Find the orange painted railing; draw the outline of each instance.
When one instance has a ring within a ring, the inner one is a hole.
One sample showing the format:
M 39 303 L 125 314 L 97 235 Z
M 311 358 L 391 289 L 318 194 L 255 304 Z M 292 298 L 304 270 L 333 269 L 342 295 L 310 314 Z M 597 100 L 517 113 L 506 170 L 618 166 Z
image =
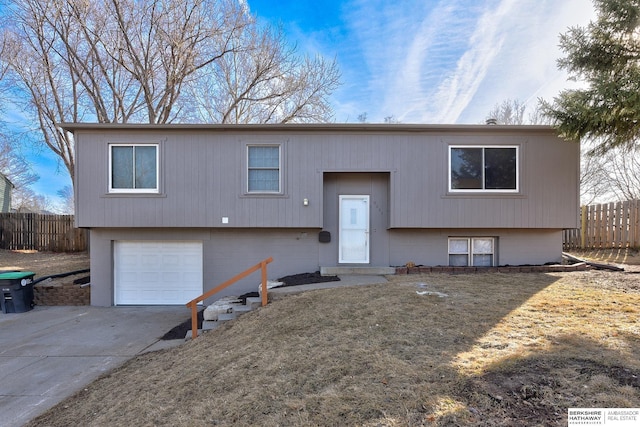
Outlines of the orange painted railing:
M 216 293 L 226 288 L 236 282 L 248 276 L 259 269 L 261 270 L 261 302 L 262 306 L 266 305 L 268 300 L 267 295 L 267 265 L 273 261 L 272 257 L 264 260 L 207 292 L 187 303 L 186 306 L 191 309 L 192 333 L 192 339 L 196 339 L 198 330 L 197 323 L 197 304 L 202 301 L 210 297 Z

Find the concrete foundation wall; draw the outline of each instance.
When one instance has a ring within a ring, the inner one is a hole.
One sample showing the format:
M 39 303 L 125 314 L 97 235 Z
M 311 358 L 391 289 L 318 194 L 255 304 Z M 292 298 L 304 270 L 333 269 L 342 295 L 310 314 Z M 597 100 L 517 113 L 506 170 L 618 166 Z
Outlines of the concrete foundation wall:
M 496 265 L 544 264 L 550 262 L 560 262 L 562 255 L 562 230 L 515 230 L 491 229 L 483 230 L 462 230 L 390 230 L 390 237 L 391 257 L 390 262 L 392 266 L 404 265 L 411 260 L 417 265 L 435 266 L 440 265 L 448 265 L 448 237 L 491 237 L 496 238 Z
M 205 292 L 213 288 L 266 258 L 273 257 L 274 261 L 268 265 L 268 278 L 273 280 L 286 275 L 318 271 L 320 267 L 337 266 L 337 258 L 333 258 L 334 262 L 321 255 L 327 244 L 318 242 L 319 229 L 256 229 L 252 230 L 182 229 L 91 229 L 91 305 L 110 306 L 114 304 L 113 243 L 119 240 L 187 240 L 203 242 L 203 287 Z M 562 247 L 562 230 L 420 230 L 386 229 L 388 246 L 385 252 L 390 254 L 388 265 L 370 264 L 374 266 L 401 266 L 411 261 L 418 265 L 436 266 L 448 264 L 448 237 L 496 237 L 497 265 L 543 264 L 549 262 L 560 262 Z M 257 272 L 240 281 L 205 302 L 210 303 L 223 296 L 257 291 L 261 273 Z

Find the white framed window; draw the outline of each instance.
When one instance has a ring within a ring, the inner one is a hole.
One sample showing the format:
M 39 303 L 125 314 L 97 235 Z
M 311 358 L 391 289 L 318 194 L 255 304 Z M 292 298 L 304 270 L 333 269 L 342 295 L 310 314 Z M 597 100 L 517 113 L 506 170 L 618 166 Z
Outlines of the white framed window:
M 247 145 L 247 193 L 270 193 L 279 194 L 282 192 L 281 171 L 281 145 Z
M 159 193 L 159 144 L 118 144 L 109 144 L 109 193 Z
M 487 267 L 495 265 L 495 238 L 491 237 L 455 237 L 449 239 L 448 243 L 449 261 L 449 266 L 482 266 Z
M 449 192 L 519 192 L 519 146 L 470 146 L 449 146 Z

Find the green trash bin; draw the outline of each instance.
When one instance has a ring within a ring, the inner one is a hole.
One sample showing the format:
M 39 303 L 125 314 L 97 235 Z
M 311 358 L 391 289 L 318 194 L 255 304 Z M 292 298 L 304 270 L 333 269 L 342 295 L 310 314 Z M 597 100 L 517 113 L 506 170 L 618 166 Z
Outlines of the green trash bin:
M 34 305 L 33 280 L 35 273 L 26 271 L 21 271 L 17 272 L 0 273 L 0 305 L 3 313 L 19 313 L 28 311 L 32 309 Z

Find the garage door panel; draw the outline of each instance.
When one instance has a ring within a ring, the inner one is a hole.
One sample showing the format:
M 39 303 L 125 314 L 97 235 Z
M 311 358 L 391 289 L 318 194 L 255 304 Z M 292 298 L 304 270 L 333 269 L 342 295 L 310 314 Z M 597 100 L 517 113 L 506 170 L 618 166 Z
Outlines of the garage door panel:
M 164 262 L 164 260 L 159 259 L 160 257 L 158 255 L 154 254 L 148 254 L 146 255 L 141 255 L 139 258 L 139 264 L 143 267 L 149 268 L 152 267 L 157 267 L 161 266 Z
M 198 276 L 194 273 L 187 273 L 183 274 L 183 280 L 189 281 L 193 281 L 198 279 Z
M 162 280 L 166 282 L 170 282 L 179 283 L 181 280 L 181 276 L 183 276 L 183 275 L 177 272 L 165 272 L 162 276 Z
M 180 271 L 185 268 L 189 268 L 190 266 L 183 262 L 181 259 L 177 258 L 172 258 L 174 259 L 166 259 L 162 261 L 162 271 L 169 271 L 173 270 L 176 271 Z
M 197 267 L 198 265 L 198 263 L 196 259 L 194 259 L 194 256 L 190 256 L 192 257 L 185 257 L 182 261 L 186 267 Z
M 163 275 L 157 272 L 142 272 L 136 276 L 136 282 L 143 284 L 147 284 L 152 285 L 154 284 L 162 281 L 162 277 Z M 153 287 L 151 287 L 150 290 L 153 290 Z
M 120 305 L 163 305 L 184 304 L 190 300 L 202 294 L 202 242 L 168 241 L 117 241 L 114 246 L 115 280 L 115 304 Z

